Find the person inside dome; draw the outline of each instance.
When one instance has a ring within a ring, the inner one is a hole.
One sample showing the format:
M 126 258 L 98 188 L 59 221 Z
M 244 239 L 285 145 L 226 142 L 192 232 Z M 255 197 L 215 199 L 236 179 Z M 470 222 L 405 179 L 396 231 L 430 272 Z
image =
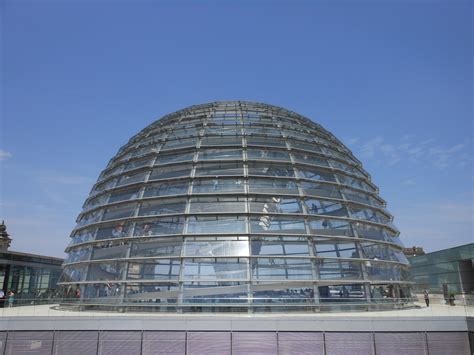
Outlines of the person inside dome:
M 124 224 L 123 223 L 119 223 L 112 231 L 113 238 L 114 237 L 119 238 L 125 236 Z
M 145 223 L 143 226 L 142 231 L 142 235 L 147 236 L 152 235 L 152 228 L 150 224 L 149 223 Z

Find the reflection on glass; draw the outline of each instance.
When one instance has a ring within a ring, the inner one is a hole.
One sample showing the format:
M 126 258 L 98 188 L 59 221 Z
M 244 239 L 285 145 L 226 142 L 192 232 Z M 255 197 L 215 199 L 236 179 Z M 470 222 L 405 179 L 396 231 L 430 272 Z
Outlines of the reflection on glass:
M 188 220 L 188 227 L 187 232 L 192 234 L 201 233 L 246 233 L 246 223 L 245 216 L 191 216 Z
M 246 134 L 249 135 L 262 135 L 269 136 L 280 137 L 281 135 L 280 131 L 275 129 L 275 127 L 271 126 L 270 127 L 266 126 L 265 127 L 259 126 L 247 126 L 245 129 Z
M 129 262 L 127 277 L 128 279 L 149 280 L 177 280 L 179 276 L 180 261 L 175 259 L 158 259 L 156 260 L 151 260 L 137 261 Z
M 368 275 L 371 280 L 396 281 L 401 281 L 401 269 L 399 265 L 389 264 L 385 264 L 380 262 L 374 261 L 366 261 L 365 264 Z
M 275 304 L 296 304 L 300 303 L 307 304 L 315 303 L 313 286 L 309 283 L 307 285 L 295 286 L 284 285 L 272 283 L 266 284 L 260 282 L 258 286 L 253 286 L 253 304 L 264 304 L 268 306 Z M 270 309 L 266 309 L 267 312 L 272 310 Z
M 361 203 L 374 206 L 376 207 L 383 208 L 383 203 L 369 195 L 364 193 L 353 190 L 347 189 L 342 189 L 342 191 L 344 195 L 347 200 Z
M 312 278 L 312 267 L 310 259 L 296 259 L 274 258 L 259 258 L 252 260 L 252 275 L 254 279 L 268 280 L 277 279 L 305 280 Z
M 133 243 L 130 254 L 130 257 L 143 257 L 166 256 L 179 256 L 181 253 L 182 244 L 183 242 L 181 238 L 160 238 L 142 242 L 137 242 Z
M 302 209 L 300 201 L 296 198 L 284 197 L 250 197 L 250 212 L 273 213 L 302 213 Z
M 84 207 L 84 211 L 89 210 L 96 207 L 104 204 L 107 203 L 109 196 L 108 194 L 104 194 L 88 201 L 86 205 Z
M 188 188 L 188 184 L 187 180 L 182 182 L 165 182 L 150 184 L 147 185 L 143 196 L 144 198 L 149 197 L 161 196 L 176 195 L 186 194 Z
M 115 224 L 109 224 L 101 226 L 98 230 L 95 240 L 99 240 L 115 238 L 121 238 L 129 236 L 131 229 L 131 223 L 120 222 Z
M 366 295 L 364 285 L 358 284 L 343 284 L 345 285 L 340 285 L 320 286 L 318 289 L 320 298 L 322 303 L 331 302 L 344 302 L 342 303 L 355 302 L 359 303 L 366 299 Z
M 240 119 L 240 115 L 236 115 L 238 116 L 223 118 L 219 118 L 215 117 L 214 119 L 214 123 L 218 124 L 222 127 L 214 126 L 209 126 L 208 130 L 205 132 L 210 134 L 212 134 L 211 133 L 215 135 L 216 134 L 231 135 L 231 132 L 235 133 L 235 128 L 240 135 L 241 131 L 241 127 L 242 123 Z M 234 130 L 233 131 L 228 131 L 222 129 L 227 129 L 234 128 Z
M 320 279 L 325 280 L 330 280 L 351 279 L 358 280 L 362 278 L 361 266 L 360 262 L 352 261 L 347 261 L 327 259 L 321 259 L 317 261 L 317 266 L 320 277 Z
M 199 155 L 198 160 L 200 161 L 226 159 L 237 160 L 241 160 L 242 158 L 242 151 L 239 149 L 202 149 L 199 151 Z
M 73 266 L 65 267 L 62 274 L 61 275 L 59 282 L 78 282 L 83 281 L 86 273 L 86 266 L 82 265 L 75 265 Z
M 135 284 L 128 284 L 126 288 L 126 296 L 127 302 L 152 303 L 176 303 L 178 298 L 179 292 L 179 286 L 173 284 L 167 283 L 146 283 L 144 284 L 139 283 Z
M 267 163 L 266 164 L 260 163 L 254 163 L 250 162 L 248 165 L 248 174 L 251 175 L 274 176 L 277 177 L 294 177 L 294 172 L 292 165 L 283 165 Z
M 375 225 L 359 222 L 354 222 L 353 225 L 359 236 L 359 237 L 369 239 L 382 241 L 393 242 L 392 239 L 396 236 L 384 228 Z
M 404 254 L 400 251 L 386 245 L 374 243 L 361 243 L 361 247 L 364 258 L 376 260 L 384 260 L 400 262 L 408 265 L 408 260 Z
M 150 165 L 153 160 L 154 159 L 148 158 L 143 158 L 145 159 L 133 160 L 129 162 L 124 165 L 124 170 L 122 171 L 126 171 L 130 170 L 135 169 L 149 165 Z
M 335 168 L 343 170 L 343 171 L 351 173 L 359 176 L 363 178 L 367 178 L 367 176 L 362 173 L 359 169 L 353 166 L 339 162 L 339 161 L 330 159 L 332 160 L 330 160 L 332 166 Z
M 248 259 L 242 258 L 231 258 L 227 259 L 184 259 L 184 271 L 183 276 L 185 280 L 215 280 L 238 279 L 247 279 Z
M 166 214 L 171 214 L 184 213 L 186 205 L 186 199 L 161 199 L 163 200 L 158 200 L 147 202 L 142 202 L 139 212 L 138 216 L 146 216 Z
M 131 200 L 138 198 L 140 189 L 138 186 L 138 188 L 134 188 L 125 190 L 118 191 L 111 194 L 110 198 L 109 203 Z
M 372 192 L 376 192 L 374 188 L 368 184 L 356 178 L 340 174 L 336 174 L 337 177 L 340 183 L 343 184 L 356 188 L 357 188 Z
M 108 170 L 113 164 L 110 164 L 101 174 L 99 178 L 99 181 L 116 174 L 120 173 L 123 169 L 124 166 L 122 165 L 116 166 L 115 168 Z
M 301 218 L 293 218 L 280 216 L 262 215 L 260 216 L 252 216 L 250 220 L 250 228 L 253 233 L 277 233 L 277 232 L 306 234 L 306 232 L 304 220 Z
M 168 150 L 182 148 L 191 147 L 195 147 L 197 142 L 197 138 L 188 138 L 186 139 L 180 139 L 167 141 L 162 147 L 161 150 Z
M 221 238 L 217 237 L 213 239 L 206 238 L 204 239 L 193 239 L 189 238 L 186 240 L 184 256 L 201 256 L 210 257 L 233 256 L 249 256 L 249 246 L 247 237 L 240 237 L 231 239 L 229 238 Z
M 345 206 L 339 202 L 335 201 L 330 201 L 315 199 L 306 199 L 305 202 L 307 209 L 308 213 L 312 214 L 332 216 L 343 217 L 348 217 L 348 213 Z
M 93 239 L 95 233 L 95 229 L 83 229 L 83 230 L 76 232 L 73 237 L 69 245 L 73 245 L 81 243 L 86 242 Z
M 133 216 L 135 214 L 136 204 L 127 204 L 123 205 L 111 207 L 106 210 L 102 219 L 102 221 L 106 221 L 108 220 L 124 218 Z
M 190 204 L 190 213 L 210 213 L 233 212 L 240 212 L 245 211 L 246 197 L 231 197 L 221 196 L 219 197 L 196 197 L 191 199 Z
M 100 220 L 102 214 L 102 210 L 98 210 L 82 215 L 80 219 L 77 224 L 77 227 L 86 225 L 97 222 Z
M 255 146 L 275 147 L 286 147 L 286 144 L 284 138 L 270 137 L 269 137 L 247 136 L 249 137 L 246 137 L 247 145 L 248 146 L 252 146 L 257 145 Z
M 122 175 L 119 180 L 116 186 L 121 186 L 145 181 L 146 177 L 147 176 L 149 172 L 148 171 L 145 171 L 137 173 Z
M 235 136 L 237 132 L 238 133 L 241 133 L 240 127 L 235 127 L 240 124 L 240 122 L 235 120 L 226 120 L 226 125 L 216 126 L 210 126 L 206 128 L 205 134 L 210 136 L 214 135 L 220 135 Z
M 247 293 L 248 287 L 247 283 L 239 281 L 207 281 L 203 282 L 190 281 L 184 282 L 183 289 L 183 303 L 198 304 L 205 304 L 248 303 L 248 298 Z
M 232 175 L 236 175 L 243 176 L 243 165 L 241 162 L 229 163 L 203 163 L 196 166 L 196 170 L 195 175 L 198 176 L 219 176 Z
M 183 138 L 187 138 L 198 135 L 200 131 L 200 128 L 188 128 L 184 127 L 184 129 L 181 129 L 183 127 L 179 127 L 181 128 L 179 129 L 176 129 L 171 132 L 168 133 L 167 139 L 169 140 L 173 140 Z
M 288 151 L 271 150 L 263 148 L 259 149 L 253 148 L 249 148 L 247 151 L 247 155 L 248 159 L 263 160 L 273 160 L 286 161 L 290 161 L 290 157 Z
M 148 180 L 154 180 L 167 179 L 181 177 L 186 177 L 190 175 L 191 169 L 191 165 L 175 165 L 171 166 L 166 166 L 153 169 L 151 174 Z
M 359 258 L 359 254 L 357 249 L 355 243 L 351 242 L 338 242 L 331 240 L 327 240 L 321 239 L 314 244 L 315 250 L 315 255 L 321 257 L 326 257 L 349 258 Z
M 378 223 L 387 224 L 391 222 L 389 217 L 383 214 L 368 208 L 356 206 L 351 206 L 351 217 L 354 218 L 366 220 Z
M 327 218 L 322 218 L 318 219 L 313 219 L 309 221 L 311 232 L 315 234 L 323 235 L 346 236 L 353 236 L 352 228 L 350 223 L 346 221 Z
M 332 182 L 336 182 L 336 180 L 333 173 L 313 168 L 305 167 L 302 166 L 298 168 L 299 176 L 302 178 L 324 181 Z
M 308 241 L 306 237 L 254 237 L 251 244 L 251 249 L 252 255 L 259 256 L 265 255 L 286 256 L 309 256 L 309 250 Z
M 344 153 L 346 154 L 343 154 L 337 151 L 336 148 L 322 147 L 321 146 L 321 150 L 326 154 L 336 158 L 343 161 L 347 161 L 349 163 L 354 165 L 358 165 L 358 162 L 351 157 L 350 154 Z
M 94 249 L 91 260 L 108 259 L 117 259 L 126 257 L 126 254 L 129 247 L 128 243 L 122 243 L 116 244 L 111 242 L 107 243 L 100 243 L 94 246 Z
M 151 236 L 156 235 L 175 234 L 179 234 L 183 232 L 184 222 L 184 218 L 181 216 L 174 217 L 165 217 L 153 219 L 137 223 L 134 232 L 134 236 Z
M 329 166 L 327 160 L 327 159 L 314 155 L 307 153 L 305 153 L 293 152 L 293 156 L 296 162 L 301 162 L 301 163 L 317 165 L 326 167 Z
M 286 127 L 285 128 L 282 132 L 284 135 L 291 139 L 300 140 L 305 140 L 305 141 L 309 140 L 314 141 L 315 133 L 314 133 L 310 131 L 303 132 L 298 130 L 297 131 L 289 129 L 290 128 Z
M 113 281 L 122 279 L 125 264 L 121 262 L 108 262 L 104 263 L 94 263 L 90 264 L 87 276 L 87 281 L 113 280 Z
M 337 186 L 329 184 L 312 182 L 302 181 L 301 184 L 305 194 L 323 197 L 337 198 L 340 199 L 342 198 L 341 194 Z
M 289 181 L 277 179 L 273 180 L 274 179 L 262 179 L 250 178 L 249 183 L 250 192 L 272 193 L 291 194 L 298 194 L 298 189 L 296 183 L 293 181 L 287 180 Z
M 121 285 L 118 283 L 106 282 L 108 283 L 103 283 L 90 285 L 90 284 L 84 286 L 84 290 L 83 297 L 87 298 L 91 298 L 95 299 L 94 302 L 100 302 L 99 298 L 107 298 L 109 297 L 115 299 L 114 302 L 121 296 Z M 107 302 L 111 302 L 108 299 Z
M 244 192 L 245 185 L 243 179 L 231 179 L 219 178 L 215 178 L 211 180 L 205 180 L 201 179 L 193 181 L 193 194 L 202 193 L 207 193 L 230 192 Z
M 132 152 L 131 157 L 137 157 L 150 153 L 155 153 L 159 150 L 157 150 L 157 146 L 153 144 L 146 146 L 135 150 Z
M 314 143 L 298 141 L 294 140 L 290 140 L 290 144 L 293 149 L 301 149 L 313 152 L 317 152 L 320 153 L 322 152 L 320 147 Z
M 70 250 L 68 256 L 65 260 L 64 262 L 67 263 L 71 263 L 83 261 L 89 259 L 91 252 L 91 247 L 84 247 L 86 248 L 81 248 Z
M 179 154 L 176 153 L 164 155 L 162 154 L 158 155 L 158 156 L 155 162 L 155 165 L 159 165 L 171 163 L 188 161 L 192 161 L 195 154 L 193 150 L 192 152 L 179 153 Z
M 242 137 L 237 135 L 238 136 L 211 136 L 203 137 L 201 140 L 201 147 L 208 146 L 225 146 L 229 145 L 242 146 Z

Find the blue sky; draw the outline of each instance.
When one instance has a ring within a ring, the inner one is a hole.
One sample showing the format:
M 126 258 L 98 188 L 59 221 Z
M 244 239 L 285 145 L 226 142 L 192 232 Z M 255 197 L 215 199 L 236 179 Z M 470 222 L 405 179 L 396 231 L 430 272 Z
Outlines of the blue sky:
M 2 50 L 0 164 L 0 218 L 5 219 L 13 239 L 12 250 L 61 256 L 82 204 L 95 180 L 108 161 L 131 136 L 161 116 L 193 104 L 234 99 L 257 101 L 282 106 L 311 118 L 339 137 L 362 161 L 386 200 L 406 246 L 418 245 L 432 251 L 473 241 L 472 93 L 472 3 L 459 0 L 433 1 L 199 1 L 21 1 L 3 0 L 2 5 Z

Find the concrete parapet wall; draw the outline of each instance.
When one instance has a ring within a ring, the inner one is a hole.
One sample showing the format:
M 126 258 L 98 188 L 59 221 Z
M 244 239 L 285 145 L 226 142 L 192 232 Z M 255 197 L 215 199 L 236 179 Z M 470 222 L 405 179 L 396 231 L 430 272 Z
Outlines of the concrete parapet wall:
M 185 315 L 181 316 L 159 315 L 155 317 L 144 317 L 132 315 L 109 317 L 99 317 L 19 317 L 5 318 L 0 321 L 0 330 L 31 331 L 46 330 L 121 330 L 125 329 L 134 331 L 151 330 L 162 331 L 166 330 L 187 331 L 216 331 L 220 330 L 233 331 L 257 331 L 261 330 L 276 331 L 341 331 L 352 332 L 363 331 L 367 332 L 386 331 L 394 332 L 461 331 L 474 331 L 474 318 L 458 316 L 445 317 L 351 317 L 346 319 L 338 317 L 327 317 L 319 315 L 294 317 L 238 316 L 215 317 L 211 315 L 197 317 Z
M 0 318 L 0 353 L 14 354 L 31 352 L 53 354 L 97 354 L 112 353 L 116 355 L 147 354 L 270 354 L 342 354 L 350 350 L 350 354 L 446 354 L 467 355 L 471 353 L 474 326 L 473 307 L 455 307 L 435 305 L 430 307 L 399 311 L 326 314 L 203 314 L 137 313 L 77 312 L 65 311 L 46 306 L 33 306 L 4 309 Z
M 220 330 L 216 331 L 188 331 L 158 330 L 152 331 L 124 330 L 123 324 L 121 329 L 114 330 L 32 331 L 16 331 L 0 332 L 0 352 L 7 354 L 21 354 L 25 353 L 46 354 L 111 354 L 118 355 L 167 354 L 183 355 L 224 354 L 234 355 L 265 354 L 405 354 L 446 354 L 467 355 L 471 354 L 470 336 L 468 332 L 394 332 L 380 331 L 376 332 L 314 331 L 305 332 L 265 330 L 253 331 L 249 330 L 235 331 Z

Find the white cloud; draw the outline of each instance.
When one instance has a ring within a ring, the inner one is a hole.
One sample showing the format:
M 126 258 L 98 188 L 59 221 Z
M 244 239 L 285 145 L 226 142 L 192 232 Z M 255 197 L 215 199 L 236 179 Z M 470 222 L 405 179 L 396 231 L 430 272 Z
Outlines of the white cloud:
M 0 161 L 2 161 L 12 157 L 12 154 L 10 152 L 0 149 Z
M 472 159 L 468 151 L 468 145 L 464 143 L 460 143 L 450 146 L 445 146 L 437 144 L 433 139 L 428 139 L 421 141 L 417 140 L 415 135 L 407 134 L 392 141 L 388 141 L 380 136 L 365 140 L 362 139 L 352 140 L 352 145 L 356 155 L 358 155 L 363 159 L 372 160 L 382 165 L 393 166 L 404 161 L 408 161 L 413 163 L 429 165 L 438 169 L 444 169 L 453 166 L 464 168 L 472 163 Z
M 371 158 L 375 157 L 378 150 L 384 141 L 382 137 L 375 137 L 375 138 L 368 140 L 364 142 L 360 145 L 359 150 L 361 152 L 361 156 L 365 158 Z
M 465 162 L 465 154 L 458 155 L 457 153 L 462 152 L 466 145 L 464 144 L 457 144 L 449 148 L 439 147 L 433 147 L 429 149 L 428 154 L 432 159 L 434 166 L 441 169 L 448 167 L 455 158 L 457 163 Z

